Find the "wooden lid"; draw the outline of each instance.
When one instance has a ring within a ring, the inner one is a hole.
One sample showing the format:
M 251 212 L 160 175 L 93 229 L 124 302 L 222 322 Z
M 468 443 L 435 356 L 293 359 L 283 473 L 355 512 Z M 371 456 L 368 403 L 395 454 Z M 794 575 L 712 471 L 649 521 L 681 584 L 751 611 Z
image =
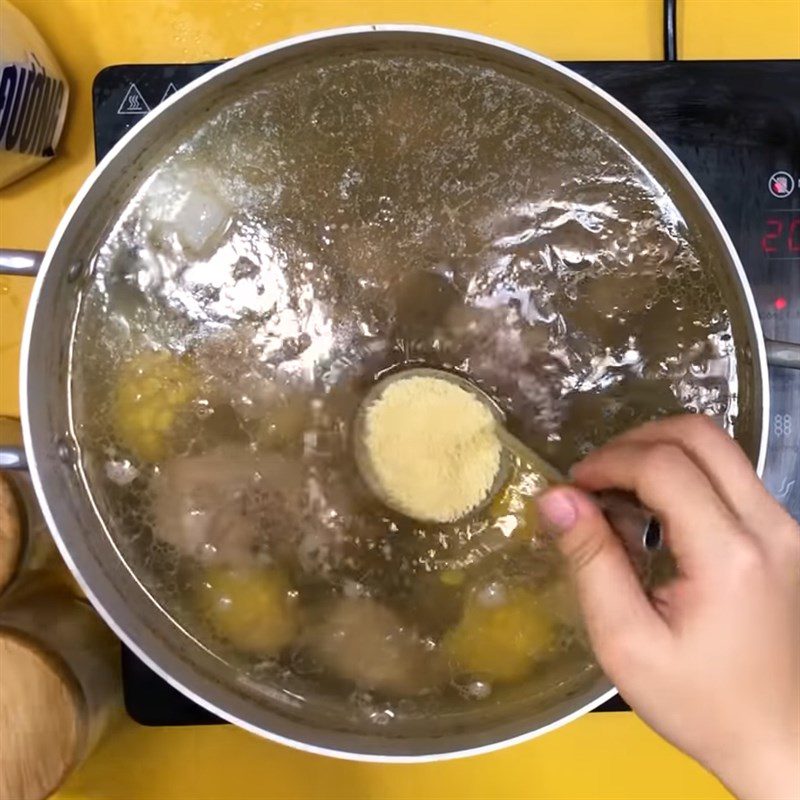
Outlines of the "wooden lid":
M 78 760 L 84 732 L 82 706 L 74 681 L 56 659 L 52 659 L 31 640 L 14 632 L 0 628 L 0 770 L 0 800 L 41 800 L 55 791 Z
M 16 496 L 7 478 L 0 472 L 0 593 L 4 590 L 11 580 L 17 569 L 21 554 L 22 544 L 22 527 L 21 514 Z

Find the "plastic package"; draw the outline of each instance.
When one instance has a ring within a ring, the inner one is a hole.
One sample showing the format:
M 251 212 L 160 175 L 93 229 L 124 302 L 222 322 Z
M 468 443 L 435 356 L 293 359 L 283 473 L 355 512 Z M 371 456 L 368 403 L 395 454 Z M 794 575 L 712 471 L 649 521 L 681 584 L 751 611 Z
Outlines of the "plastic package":
M 65 122 L 69 91 L 64 75 L 44 41 L 30 21 L 6 0 L 0 0 L 0 187 L 6 186 L 43 165 L 55 155 Z

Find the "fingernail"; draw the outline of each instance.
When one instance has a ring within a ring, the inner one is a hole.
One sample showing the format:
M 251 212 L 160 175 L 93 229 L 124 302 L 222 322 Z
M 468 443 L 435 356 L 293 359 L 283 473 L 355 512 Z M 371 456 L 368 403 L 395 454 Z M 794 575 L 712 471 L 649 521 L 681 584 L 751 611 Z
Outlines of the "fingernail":
M 578 509 L 568 491 L 552 490 L 542 495 L 538 500 L 538 507 L 548 526 L 557 532 L 565 531 L 574 525 L 578 517 Z

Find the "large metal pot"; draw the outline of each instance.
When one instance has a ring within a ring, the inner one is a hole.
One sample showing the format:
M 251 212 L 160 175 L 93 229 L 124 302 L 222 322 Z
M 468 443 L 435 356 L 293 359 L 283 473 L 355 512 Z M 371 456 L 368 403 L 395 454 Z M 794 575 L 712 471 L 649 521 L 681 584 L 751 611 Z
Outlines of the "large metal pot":
M 343 29 L 303 36 L 257 50 L 220 66 L 173 96 L 119 142 L 83 185 L 59 226 L 39 270 L 27 318 L 23 346 L 21 388 L 25 450 L 37 495 L 59 548 L 93 603 L 118 635 L 142 660 L 178 689 L 208 710 L 255 733 L 308 751 L 355 759 L 383 761 L 411 761 L 447 758 L 482 752 L 537 736 L 583 714 L 610 698 L 616 691 L 602 675 L 588 687 L 535 714 L 512 716 L 440 738 L 420 734 L 396 739 L 342 729 L 331 716 L 309 714 L 309 709 L 278 710 L 265 699 L 260 703 L 249 686 L 235 683 L 223 664 L 166 616 L 125 564 L 100 522 L 73 466 L 76 454 L 71 432 L 67 390 L 71 322 L 74 316 L 78 282 L 87 267 L 80 256 L 90 251 L 101 229 L 120 207 L 124 191 L 135 177 L 137 160 L 188 115 L 235 82 L 295 57 L 329 52 L 344 46 L 375 50 L 383 46 L 414 45 L 467 55 L 493 65 L 526 72 L 532 79 L 569 94 L 573 101 L 634 141 L 691 225 L 699 229 L 717 252 L 738 321 L 741 413 L 736 435 L 759 473 L 763 467 L 767 436 L 768 396 L 767 351 L 746 277 L 730 239 L 709 202 L 686 169 L 652 131 L 615 100 L 572 71 L 521 48 L 476 35 L 412 26 L 374 26 Z M 34 272 L 35 260 L 20 252 L 3 262 L 8 269 Z M 775 361 L 797 366 L 798 350 L 794 346 L 774 344 Z

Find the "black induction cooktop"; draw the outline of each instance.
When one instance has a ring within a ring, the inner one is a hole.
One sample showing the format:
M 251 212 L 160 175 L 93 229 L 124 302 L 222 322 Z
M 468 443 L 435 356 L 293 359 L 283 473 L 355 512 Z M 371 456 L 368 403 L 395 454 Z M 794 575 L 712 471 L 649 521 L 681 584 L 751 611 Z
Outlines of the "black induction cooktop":
M 755 297 L 765 335 L 781 341 L 800 342 L 800 61 L 668 61 L 664 62 L 579 62 L 567 64 L 624 102 L 669 144 L 708 195 L 728 230 L 741 257 Z M 96 157 L 101 159 L 117 140 L 164 99 L 220 62 L 197 64 L 122 65 L 105 68 L 96 78 L 93 91 Z M 770 368 L 771 408 L 769 422 L 769 442 L 764 478 L 765 485 L 796 519 L 800 519 L 800 370 Z M 166 684 L 123 647 L 123 674 L 127 711 L 137 721 L 149 725 L 198 724 L 220 721 Z M 623 710 L 628 707 L 617 697 L 598 711 Z

